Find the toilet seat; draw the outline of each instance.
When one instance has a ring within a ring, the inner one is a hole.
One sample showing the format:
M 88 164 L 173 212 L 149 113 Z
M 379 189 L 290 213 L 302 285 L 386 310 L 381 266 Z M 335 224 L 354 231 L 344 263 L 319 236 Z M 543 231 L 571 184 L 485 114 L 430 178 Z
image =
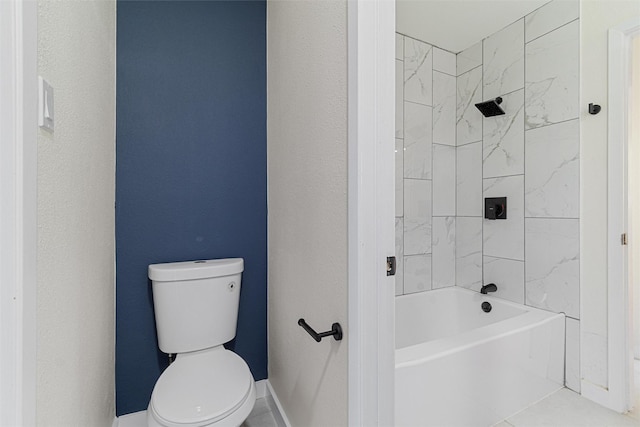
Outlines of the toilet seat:
M 158 425 L 169 427 L 183 427 L 188 426 L 199 427 L 212 425 L 222 421 L 225 425 L 231 425 L 230 418 L 237 418 L 232 415 L 237 412 L 246 412 L 245 419 L 255 403 L 255 387 L 253 378 L 245 361 L 234 353 L 220 346 L 212 349 L 190 353 L 179 354 L 175 361 L 161 375 L 154 388 L 148 409 L 150 425 L 153 418 Z

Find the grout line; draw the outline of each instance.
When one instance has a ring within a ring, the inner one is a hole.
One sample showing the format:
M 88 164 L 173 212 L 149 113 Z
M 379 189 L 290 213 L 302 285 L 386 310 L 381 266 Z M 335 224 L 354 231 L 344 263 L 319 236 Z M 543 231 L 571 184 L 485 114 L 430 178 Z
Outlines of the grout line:
M 422 181 L 432 181 L 432 179 L 420 178 L 411 178 L 403 177 L 403 180 L 407 180 Z
M 456 54 L 455 57 L 456 72 L 454 92 L 455 116 L 454 125 L 454 129 L 455 163 L 454 162 L 455 172 L 454 203 L 454 243 L 453 278 L 453 286 L 458 286 L 458 274 L 457 270 L 458 262 L 458 247 L 457 243 L 458 239 L 457 219 L 458 199 L 458 143 L 457 120 L 457 113 L 458 104 L 457 100 L 458 78 L 457 64 L 458 54 Z
M 478 68 L 482 67 L 483 65 L 482 61 L 481 60 L 480 64 L 462 73 L 455 77 L 457 77 L 458 78 L 475 70 Z
M 432 108 L 431 113 L 431 163 L 431 204 L 430 221 L 431 225 L 430 236 L 430 248 L 432 255 L 433 253 L 433 237 L 434 233 L 433 218 L 433 212 L 435 204 L 434 201 L 434 187 L 433 182 L 435 178 L 434 165 L 435 156 L 434 137 L 434 116 L 433 112 L 434 108 Z M 434 48 L 432 48 L 432 76 L 431 99 L 432 106 L 434 103 L 434 83 L 435 71 L 433 68 L 435 56 Z M 430 263 L 429 270 L 430 277 L 429 278 L 430 290 L 433 290 L 433 256 L 429 260 Z
M 524 173 L 519 173 L 521 174 L 517 174 L 505 175 L 495 176 L 483 177 L 483 180 L 488 179 L 498 179 L 511 177 L 515 177 L 522 176 L 524 177 Z
M 523 29 L 526 24 L 525 21 L 526 15 L 525 15 L 509 23 L 491 34 L 483 38 L 481 41 L 484 46 L 484 41 L 496 35 L 511 26 L 516 24 L 520 21 L 522 21 Z M 481 62 L 484 62 L 484 57 L 483 55 L 483 61 Z M 523 30 L 523 34 L 524 36 L 524 32 Z
M 567 318 L 565 313 L 565 321 L 564 330 L 565 334 L 564 345 L 564 365 L 563 380 L 563 384 L 566 388 L 567 386 Z
M 577 125 L 578 171 L 577 169 L 578 181 L 578 186 L 577 190 L 578 194 L 578 215 L 580 215 L 580 208 L 582 200 L 582 194 L 581 189 L 583 184 L 582 181 L 582 168 L 583 162 L 581 148 L 581 139 L 582 133 L 581 124 L 578 118 L 573 120 L 578 120 Z M 582 226 L 581 219 L 578 217 L 578 236 L 577 240 L 578 246 L 578 275 L 578 315 L 581 315 L 581 310 L 580 303 L 582 300 L 582 255 Z M 582 53 L 580 47 L 582 30 L 580 27 L 578 36 L 579 40 L 578 47 L 578 82 L 580 82 L 581 74 L 581 67 Z M 581 323 L 578 333 L 579 336 L 578 341 L 579 345 L 578 354 L 578 363 L 580 369 L 580 360 L 582 360 L 582 354 L 580 349 L 582 324 Z M 581 95 L 579 86 L 577 98 L 578 106 L 582 102 Z M 582 2 L 578 6 L 578 19 L 580 18 L 582 11 Z M 581 369 L 578 370 L 580 374 Z
M 533 128 L 527 129 L 526 126 L 526 122 L 525 125 L 525 132 L 530 132 L 535 130 L 549 127 L 573 121 L 579 120 L 581 118 L 577 117 L 573 117 L 575 118 L 572 118 L 553 123 L 547 124 Z M 525 118 L 526 116 L 526 102 L 525 104 Z
M 523 42 L 523 77 L 524 81 L 523 96 L 523 133 L 522 137 L 524 165 L 523 186 L 523 205 L 526 217 L 526 208 L 527 204 L 526 199 L 526 168 L 527 162 L 526 149 L 527 113 L 527 86 L 526 71 L 527 67 L 526 54 L 526 15 L 525 18 L 523 31 L 524 35 Z M 525 262 L 523 266 L 523 284 L 524 298 L 525 306 L 527 301 L 527 263 Z M 527 258 L 526 219 L 523 218 L 523 256 L 526 261 Z M 566 342 L 566 325 L 565 327 L 565 344 Z
M 427 44 L 431 46 L 455 55 L 457 55 L 456 53 L 449 50 L 433 44 L 406 34 L 396 31 L 395 30 L 395 34 L 398 34 L 406 38 L 409 38 L 416 41 Z
M 552 0 L 548 0 L 546 3 L 538 7 L 524 16 L 525 20 L 529 15 L 531 15 L 537 12 L 543 8 L 544 7 L 548 5 L 552 2 Z M 526 22 L 525 23 L 526 25 Z
M 524 92 L 524 86 L 501 94 L 500 97 L 504 97 L 510 95 L 511 95 L 519 91 L 523 91 Z M 523 100 L 523 107 L 525 102 Z M 522 94 L 524 95 L 524 93 Z M 524 114 L 524 111 L 523 112 Z
M 506 257 L 496 256 L 484 254 L 484 250 L 483 253 L 483 258 L 485 257 L 497 259 L 506 260 L 517 262 L 520 262 L 524 263 L 525 261 L 525 260 L 510 258 Z
M 426 104 L 421 103 L 404 99 L 404 92 L 403 95 L 403 102 L 406 103 L 410 103 L 416 105 L 424 106 L 428 107 L 433 108 L 433 105 Z M 404 115 L 404 107 L 403 109 L 403 117 Z M 403 86 L 404 88 L 404 84 L 403 82 Z M 433 99 L 431 102 L 433 103 Z
M 453 75 L 443 71 L 432 68 L 433 73 L 437 73 L 452 77 L 457 78 L 457 76 Z
M 406 36 L 402 36 L 402 55 L 403 59 L 402 80 L 402 100 L 403 104 L 402 117 L 403 127 L 402 160 L 402 165 L 403 169 L 402 174 L 402 186 L 403 206 L 402 235 L 402 284 L 400 292 L 401 296 L 405 294 L 405 278 L 406 280 L 405 267 L 406 258 L 405 249 L 405 231 L 406 221 L 405 217 L 406 213 L 406 198 L 404 177 L 405 159 L 406 122 L 405 124 L 406 109 L 404 104 L 405 100 L 405 79 L 404 72 L 405 74 L 404 63 L 406 49 L 405 44 Z
M 526 216 L 523 218 L 527 219 L 544 220 L 571 220 L 573 221 L 581 219 L 578 216 L 577 218 L 571 217 L 538 217 Z
M 484 212 L 484 182 L 482 178 L 484 177 L 484 162 L 482 150 L 484 146 L 484 117 L 481 117 L 481 138 L 482 144 L 480 153 L 481 173 L 480 187 L 481 195 L 481 212 Z M 484 237 L 484 220 L 482 220 L 481 227 L 481 271 L 480 280 L 481 284 L 484 284 L 484 251 L 485 253 L 484 244 L 485 244 Z M 481 78 L 480 82 L 482 93 L 482 98 L 484 101 L 484 44 L 485 38 L 481 42 Z
M 525 46 L 530 43 L 539 39 L 551 33 L 571 24 L 577 21 L 579 21 L 580 17 L 578 17 L 561 25 L 557 27 L 552 29 L 545 33 L 540 35 L 533 39 L 528 41 L 525 41 Z
M 478 140 L 476 141 L 470 142 L 459 145 L 456 146 L 458 147 L 462 147 L 473 144 L 477 143 L 481 143 L 484 141 L 480 140 Z

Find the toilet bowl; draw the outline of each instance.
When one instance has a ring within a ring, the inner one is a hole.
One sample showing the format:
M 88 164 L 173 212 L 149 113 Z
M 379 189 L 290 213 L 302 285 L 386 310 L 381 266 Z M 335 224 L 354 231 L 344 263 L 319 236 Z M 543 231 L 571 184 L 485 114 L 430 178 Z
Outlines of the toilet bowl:
M 151 427 L 168 427 L 239 426 L 248 417 L 255 403 L 255 382 L 248 366 L 242 358 L 221 345 L 235 337 L 239 299 L 241 273 L 243 269 L 243 259 L 226 259 L 149 265 L 149 276 L 152 281 L 155 312 L 159 346 L 163 352 L 177 354 L 175 360 L 161 375 L 154 387 L 147 412 L 147 424 Z

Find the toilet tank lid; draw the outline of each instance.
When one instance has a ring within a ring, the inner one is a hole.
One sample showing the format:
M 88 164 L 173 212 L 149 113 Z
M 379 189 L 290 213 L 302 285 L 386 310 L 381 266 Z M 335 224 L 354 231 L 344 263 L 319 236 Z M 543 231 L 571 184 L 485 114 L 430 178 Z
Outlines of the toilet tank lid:
M 243 258 L 229 258 L 227 259 L 221 259 L 203 260 L 180 262 L 156 264 L 149 265 L 148 270 L 148 277 L 154 281 L 170 281 L 189 280 L 227 276 L 243 272 L 244 265 Z

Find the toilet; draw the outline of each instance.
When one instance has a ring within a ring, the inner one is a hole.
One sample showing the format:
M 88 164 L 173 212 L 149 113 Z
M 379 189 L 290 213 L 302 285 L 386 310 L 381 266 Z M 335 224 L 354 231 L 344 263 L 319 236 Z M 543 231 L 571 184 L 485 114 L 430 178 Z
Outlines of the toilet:
M 148 275 L 152 282 L 153 298 L 159 347 L 163 352 L 176 354 L 175 360 L 161 375 L 154 387 L 147 412 L 147 424 L 151 427 L 162 427 L 241 426 L 253 408 L 256 398 L 255 382 L 247 364 L 240 356 L 224 348 L 223 344 L 235 338 L 243 264 L 243 258 L 233 258 L 148 265 Z

